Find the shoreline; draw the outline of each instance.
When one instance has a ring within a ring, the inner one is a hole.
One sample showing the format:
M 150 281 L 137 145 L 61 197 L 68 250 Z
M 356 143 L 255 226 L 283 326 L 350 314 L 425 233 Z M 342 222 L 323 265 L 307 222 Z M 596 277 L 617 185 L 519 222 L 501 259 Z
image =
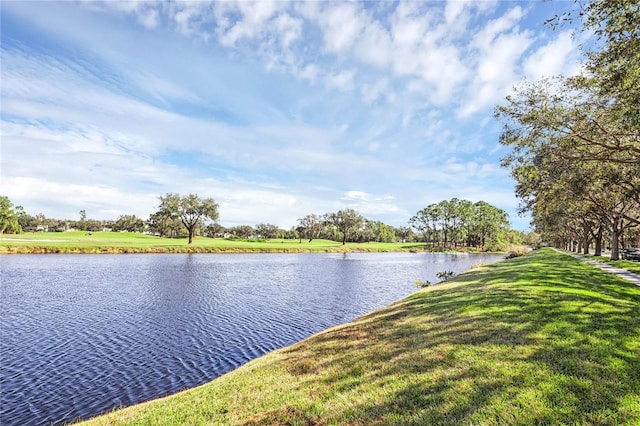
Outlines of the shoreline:
M 260 357 L 201 386 L 79 421 L 86 425 L 171 424 L 444 424 L 459 423 L 496 424 L 551 423 L 634 423 L 640 419 L 639 376 L 628 373 L 637 363 L 638 301 L 638 288 L 583 261 L 546 249 L 522 257 L 472 269 L 447 282 L 417 291 L 408 297 L 342 325 L 336 326 Z M 567 350 L 566 336 L 574 338 L 576 347 Z M 590 392 L 577 392 L 588 384 Z M 562 270 L 562 277 L 549 271 Z
M 292 248 L 232 248 L 210 247 L 168 247 L 136 248 L 126 247 L 68 248 L 37 246 L 0 246 L 0 255 L 41 254 L 240 254 L 263 253 L 285 254 L 290 253 L 434 253 L 457 254 L 504 254 L 508 252 L 498 251 L 441 250 L 417 249 L 406 249 L 348 248 L 344 249 L 338 248 L 313 249 L 307 248 L 296 249 Z

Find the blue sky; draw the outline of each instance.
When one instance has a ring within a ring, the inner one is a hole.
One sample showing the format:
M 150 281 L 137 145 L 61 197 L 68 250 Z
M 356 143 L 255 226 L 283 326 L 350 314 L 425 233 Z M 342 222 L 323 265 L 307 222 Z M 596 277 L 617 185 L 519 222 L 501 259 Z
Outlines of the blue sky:
M 499 161 L 508 151 L 499 145 L 500 124 L 493 117 L 493 109 L 521 80 L 577 72 L 579 65 L 579 40 L 573 39 L 569 28 L 552 29 L 543 25 L 544 20 L 574 5 L 573 1 L 448 1 L 287 2 L 283 1 L 69 2 L 1 1 L 1 165 L 2 193 L 33 215 L 42 212 L 48 217 L 77 219 L 81 209 L 92 219 L 114 219 L 125 213 L 146 218 L 157 209 L 158 196 L 171 192 L 212 197 L 219 203 L 221 225 L 272 223 L 287 229 L 303 216 L 353 208 L 368 218 L 403 227 L 411 216 L 427 205 L 455 197 L 475 201 L 484 200 L 509 212 L 513 228 L 527 230 L 528 218 L 517 216 L 517 204 L 508 170 L 500 168 Z

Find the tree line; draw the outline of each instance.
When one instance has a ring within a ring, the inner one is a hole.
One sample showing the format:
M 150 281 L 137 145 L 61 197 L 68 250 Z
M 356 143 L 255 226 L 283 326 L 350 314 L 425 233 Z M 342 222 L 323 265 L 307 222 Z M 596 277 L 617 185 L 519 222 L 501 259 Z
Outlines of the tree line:
M 411 226 L 423 236 L 423 240 L 433 246 L 469 246 L 480 247 L 504 245 L 510 226 L 508 216 L 506 212 L 483 201 L 475 202 L 455 198 L 427 206 L 410 219 Z
M 85 210 L 80 210 L 80 220 L 60 220 L 47 218 L 41 213 L 35 216 L 28 215 L 21 206 L 14 207 L 7 197 L 0 197 L 2 233 L 18 233 L 23 231 L 63 231 L 73 229 L 90 232 L 107 230 L 114 231 L 143 232 L 164 237 L 187 237 L 191 244 L 196 234 L 212 238 L 269 239 L 305 239 L 310 242 L 314 239 L 326 239 L 343 242 L 422 242 L 433 247 L 448 247 L 469 246 L 495 249 L 501 245 L 523 242 L 524 234 L 510 229 L 507 213 L 483 201 L 475 203 L 455 198 L 428 206 L 418 212 L 409 221 L 408 226 L 394 227 L 379 221 L 367 219 L 354 209 L 348 208 L 326 214 L 310 214 L 298 219 L 296 225 L 287 230 L 272 224 L 241 225 L 227 228 L 219 224 L 219 205 L 211 198 L 202 198 L 196 194 L 182 196 L 173 192 L 159 197 L 158 209 L 145 220 L 134 215 L 121 215 L 117 220 L 102 220 L 88 219 Z
M 619 248 L 630 245 L 640 246 L 640 4 L 635 0 L 594 0 L 584 4 L 577 2 L 577 8 L 549 21 L 554 26 L 563 22 L 581 20 L 578 32 L 588 32 L 594 35 L 588 45 L 582 46 L 584 55 L 582 71 L 578 76 L 562 76 L 524 83 L 513 91 L 504 104 L 496 107 L 495 115 L 504 125 L 500 142 L 513 149 L 502 161 L 502 166 L 510 168 L 516 183 L 516 194 L 522 201 L 521 210 L 531 212 L 533 226 L 549 244 L 585 253 L 593 246 L 596 255 L 601 255 L 604 242 L 611 247 L 611 259 L 619 260 Z

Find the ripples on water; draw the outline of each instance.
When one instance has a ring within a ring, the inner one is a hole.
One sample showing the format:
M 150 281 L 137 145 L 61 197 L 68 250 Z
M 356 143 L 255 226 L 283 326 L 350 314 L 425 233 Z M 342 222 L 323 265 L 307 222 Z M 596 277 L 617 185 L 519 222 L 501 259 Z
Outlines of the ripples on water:
M 502 257 L 493 255 L 417 254 L 403 253 L 372 253 L 368 254 L 116 255 L 31 255 L 1 256 L 2 275 L 0 308 L 0 377 L 1 403 L 0 422 L 3 426 L 60 423 L 80 417 L 85 418 L 119 407 L 163 396 L 204 383 L 272 350 L 288 345 L 326 328 L 343 323 L 402 298 L 416 290 L 412 283 L 417 279 L 437 281 L 436 272 L 445 270 L 464 271 L 475 264 L 495 262 Z

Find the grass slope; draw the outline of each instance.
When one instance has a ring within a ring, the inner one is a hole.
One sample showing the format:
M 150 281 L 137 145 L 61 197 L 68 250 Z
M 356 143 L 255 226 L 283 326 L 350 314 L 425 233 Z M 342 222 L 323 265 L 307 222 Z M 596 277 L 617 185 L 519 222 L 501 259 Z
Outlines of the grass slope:
M 189 246 L 187 238 L 164 238 L 136 233 L 102 232 L 87 233 L 82 231 L 55 233 L 27 233 L 15 235 L 5 235 L 0 238 L 0 253 L 159 253 L 254 252 L 319 252 L 370 251 L 401 251 L 418 250 L 424 248 L 424 243 L 348 243 L 343 246 L 340 242 L 318 239 L 309 242 L 305 239 L 296 240 L 273 239 L 268 241 L 234 240 L 199 237 Z
M 301 342 L 262 357 L 203 386 L 173 396 L 120 410 L 87 422 L 91 425 L 131 424 L 136 425 L 314 425 L 335 424 L 368 425 L 481 424 L 485 425 L 582 424 L 603 425 L 640 424 L 640 288 L 576 259 L 544 248 L 527 256 L 485 266 L 419 292 L 391 306 L 369 314 L 353 322 L 327 330 Z

